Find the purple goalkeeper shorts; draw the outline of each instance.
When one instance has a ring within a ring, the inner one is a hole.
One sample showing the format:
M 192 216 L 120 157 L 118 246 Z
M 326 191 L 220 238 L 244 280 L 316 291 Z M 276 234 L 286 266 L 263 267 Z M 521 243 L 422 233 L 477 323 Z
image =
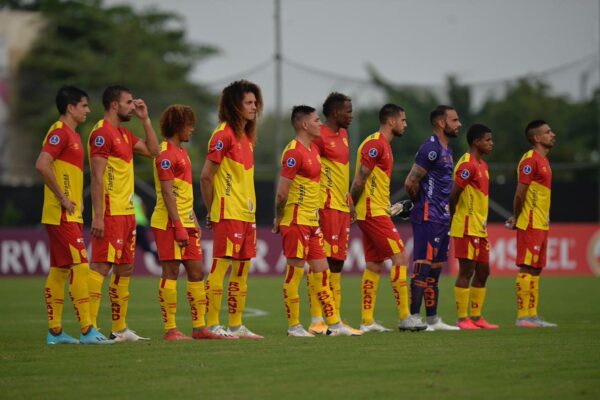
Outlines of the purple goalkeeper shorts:
M 421 223 L 412 223 L 413 233 L 413 261 L 428 261 L 432 263 L 440 263 L 448 261 L 449 243 L 449 225 L 425 221 Z

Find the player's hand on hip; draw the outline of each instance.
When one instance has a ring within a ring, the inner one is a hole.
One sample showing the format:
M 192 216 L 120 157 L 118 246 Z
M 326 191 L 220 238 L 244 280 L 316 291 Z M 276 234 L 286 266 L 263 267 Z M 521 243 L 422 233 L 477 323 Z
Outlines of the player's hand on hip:
M 94 219 L 92 220 L 91 231 L 91 235 L 96 238 L 100 239 L 103 238 L 104 234 L 104 223 L 103 219 Z

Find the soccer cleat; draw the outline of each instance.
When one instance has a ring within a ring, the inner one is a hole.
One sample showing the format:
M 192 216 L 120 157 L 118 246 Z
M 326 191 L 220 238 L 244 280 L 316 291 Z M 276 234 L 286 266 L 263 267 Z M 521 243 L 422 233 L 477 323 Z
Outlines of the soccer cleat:
M 326 332 L 328 327 L 327 326 L 323 320 L 320 321 L 316 323 L 312 323 L 309 327 L 308 331 L 313 334 L 323 334 L 323 336 Z
M 380 324 L 376 322 L 372 322 L 374 323 L 367 325 L 361 324 L 359 329 L 364 333 L 369 332 L 375 332 L 380 333 L 387 332 L 391 332 L 394 330 L 385 327 Z
M 355 336 L 349 328 L 341 323 L 340 323 L 333 325 L 329 326 L 328 330 L 326 331 L 326 335 L 329 336 Z
M 471 319 L 472 323 L 482 329 L 498 329 L 499 327 L 499 325 L 489 323 L 482 317 L 481 317 L 477 320 L 475 320 Z
M 342 322 L 342 325 L 349 330 L 352 334 L 352 336 L 361 336 L 365 333 L 362 330 L 354 328 L 344 322 Z
M 462 330 L 477 330 L 482 329 L 474 323 L 471 319 L 467 318 L 466 319 L 457 321 L 457 326 Z
M 537 316 L 533 317 L 529 317 L 529 321 L 534 324 L 541 328 L 548 328 L 557 327 L 559 326 L 555 323 L 548 322 L 544 320 L 541 316 Z
M 192 340 L 193 339 L 180 331 L 176 329 L 171 329 L 164 333 L 163 338 L 164 340 L 169 341 Z
M 429 322 L 427 327 L 431 328 L 435 331 L 441 330 L 450 331 L 457 331 L 461 329 L 457 326 L 455 326 L 449 325 L 444 323 L 440 317 L 435 317 L 435 322 L 430 324 Z
M 49 345 L 62 344 L 79 344 L 79 341 L 71 336 L 63 332 L 57 335 L 53 335 L 52 333 L 48 332 L 47 337 L 47 344 Z
M 220 325 L 216 325 L 208 328 L 211 333 L 218 336 L 222 339 L 229 340 L 238 340 L 239 338 L 238 336 L 234 335 L 227 331 Z
M 192 338 L 195 339 L 212 339 L 217 340 L 226 339 L 226 337 L 218 335 L 214 333 L 209 329 L 205 326 L 201 327 L 203 328 L 194 328 L 192 334 Z
M 79 340 L 80 344 L 103 345 L 113 344 L 116 342 L 107 338 L 95 328 L 91 327 L 86 334 L 81 333 Z
M 230 328 L 227 329 L 227 333 L 231 334 L 231 335 L 239 337 L 241 339 L 245 339 L 260 340 L 264 339 L 264 337 L 260 335 L 254 333 L 248 329 L 245 325 L 240 325 L 237 329 L 233 330 Z
M 136 332 L 127 328 L 122 331 L 118 332 L 112 332 L 110 336 L 110 339 L 114 340 L 115 342 L 138 341 L 143 340 L 141 341 L 149 340 L 151 339 L 143 337 L 142 337 L 136 334 Z
M 419 315 L 410 315 L 404 319 L 400 321 L 398 327 L 400 331 L 411 331 L 413 332 L 427 330 L 427 325 L 421 319 Z
M 530 328 L 538 328 L 539 326 L 530 321 L 529 317 L 522 317 L 524 318 L 519 318 L 517 319 L 515 324 L 517 327 Z
M 290 337 L 315 337 L 315 335 L 310 332 L 306 331 L 302 326 L 303 325 L 299 324 L 292 327 L 288 328 L 287 332 L 287 336 Z

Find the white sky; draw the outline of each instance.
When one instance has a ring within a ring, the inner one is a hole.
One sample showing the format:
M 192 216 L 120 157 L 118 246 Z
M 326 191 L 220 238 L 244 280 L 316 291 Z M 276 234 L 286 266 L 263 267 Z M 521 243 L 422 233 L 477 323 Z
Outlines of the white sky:
M 543 72 L 589 56 L 586 62 L 562 72 L 551 73 L 548 78 L 558 92 L 574 95 L 588 95 L 599 80 L 598 66 L 599 38 L 599 2 L 591 0 L 370 0 L 282 0 L 282 40 L 284 57 L 320 70 L 360 79 L 368 79 L 366 64 L 373 64 L 387 80 L 408 84 L 442 85 L 449 73 L 456 74 L 463 83 L 477 83 L 494 81 Z M 231 79 L 247 78 L 261 85 L 268 108 L 272 107 L 274 95 L 274 69 L 272 64 L 259 72 L 246 75 L 240 73 L 268 60 L 274 52 L 274 0 L 128 0 L 105 0 L 105 4 L 129 3 L 140 9 L 151 6 L 178 13 L 184 17 L 189 39 L 195 42 L 216 45 L 223 53 L 196 67 L 192 78 L 218 91 Z M 293 104 L 306 103 L 318 106 L 332 89 L 344 90 L 363 103 L 377 97 L 372 88 L 361 83 L 310 74 L 287 64 L 284 69 L 284 103 L 286 107 Z M 502 85 L 478 85 L 479 98 L 490 90 L 495 91 Z M 580 76 L 583 71 L 590 71 L 589 82 L 581 88 Z

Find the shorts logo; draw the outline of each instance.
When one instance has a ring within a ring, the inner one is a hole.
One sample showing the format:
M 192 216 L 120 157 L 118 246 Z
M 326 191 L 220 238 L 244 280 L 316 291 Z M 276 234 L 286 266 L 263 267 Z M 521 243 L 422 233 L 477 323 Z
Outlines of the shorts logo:
M 438 155 L 437 156 L 437 152 L 433 151 L 430 151 L 428 154 L 428 158 L 431 162 L 432 161 L 436 160 Z
M 171 162 L 169 160 L 165 159 L 166 160 L 161 161 L 161 167 L 163 170 L 167 170 L 170 169 L 171 165 Z
M 53 136 L 49 138 L 49 143 L 52 145 L 56 145 L 60 143 L 60 137 L 57 135 L 53 135 Z
M 531 166 L 528 165 L 524 166 L 523 171 L 523 172 L 525 175 L 529 175 L 532 171 L 532 170 Z
M 286 163 L 287 167 L 291 168 L 295 166 L 296 164 L 296 160 L 293 158 L 291 157 L 287 159 Z
M 221 151 L 223 149 L 224 145 L 222 141 L 220 140 L 218 140 L 215 146 L 215 148 L 217 151 Z
M 94 142 L 95 146 L 100 147 L 104 145 L 105 143 L 105 138 L 104 140 L 103 136 L 97 136 Z
M 368 153 L 371 158 L 373 158 L 377 157 L 378 153 L 377 149 L 375 148 L 371 148 Z
M 469 178 L 470 174 L 470 172 L 466 169 L 461 172 L 461 177 L 462 179 L 466 179 Z

